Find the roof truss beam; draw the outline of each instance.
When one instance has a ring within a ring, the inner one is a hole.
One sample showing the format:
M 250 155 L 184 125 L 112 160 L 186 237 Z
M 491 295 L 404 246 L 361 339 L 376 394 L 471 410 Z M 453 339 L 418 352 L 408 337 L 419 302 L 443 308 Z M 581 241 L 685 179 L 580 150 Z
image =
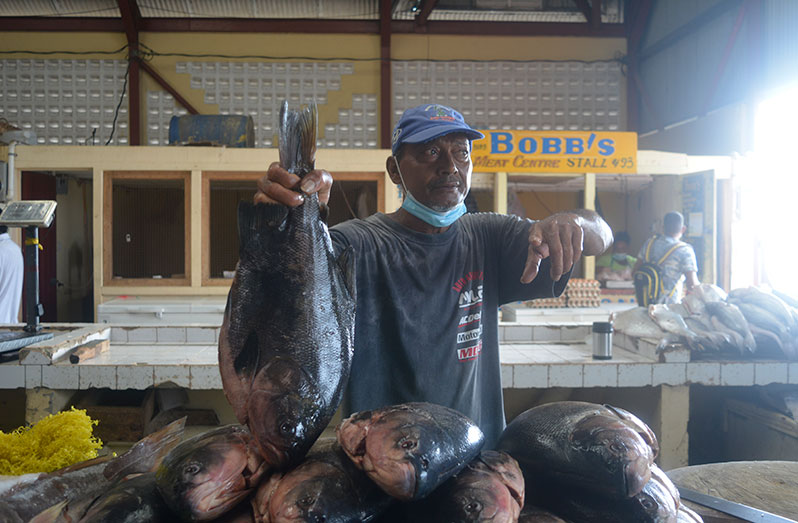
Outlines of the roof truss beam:
M 142 18 L 138 32 L 162 32 L 281 33 L 380 34 L 380 20 L 316 20 L 294 19 L 219 19 L 189 18 Z M 515 22 L 429 21 L 421 28 L 412 20 L 393 20 L 390 24 L 392 34 L 410 34 L 420 32 L 431 34 L 462 35 L 537 36 L 573 36 L 623 38 L 625 33 L 623 24 L 602 24 L 597 29 L 585 23 Z M 127 32 L 123 22 L 118 18 L 27 17 L 26 17 L 0 17 L 0 31 L 67 32 Z

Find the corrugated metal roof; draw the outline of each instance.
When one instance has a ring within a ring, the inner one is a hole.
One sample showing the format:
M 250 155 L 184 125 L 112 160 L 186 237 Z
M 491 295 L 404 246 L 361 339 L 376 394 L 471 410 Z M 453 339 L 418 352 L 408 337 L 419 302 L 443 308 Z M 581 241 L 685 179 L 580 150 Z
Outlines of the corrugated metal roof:
M 137 4 L 142 16 L 146 18 L 180 18 L 333 19 L 340 20 L 379 19 L 379 0 L 139 0 Z M 429 20 L 468 21 L 540 22 L 586 22 L 585 17 L 572 0 L 442 0 L 430 14 Z M 0 17 L 14 16 L 71 17 L 121 17 L 116 0 L 4 0 L 0 5 Z M 416 0 L 399 0 L 394 4 L 393 18 L 399 20 L 413 20 L 417 15 L 422 2 Z M 602 0 L 602 23 L 619 23 L 623 21 L 623 0 Z
M 0 5 L 0 16 L 40 16 L 47 17 L 64 16 L 87 17 L 117 17 L 121 16 L 116 0 L 4 0 Z
M 188 0 L 146 0 L 138 3 L 142 17 L 185 17 L 208 18 L 279 18 L 330 19 L 377 19 L 379 7 L 378 3 L 371 0 L 207 0 L 200 2 Z

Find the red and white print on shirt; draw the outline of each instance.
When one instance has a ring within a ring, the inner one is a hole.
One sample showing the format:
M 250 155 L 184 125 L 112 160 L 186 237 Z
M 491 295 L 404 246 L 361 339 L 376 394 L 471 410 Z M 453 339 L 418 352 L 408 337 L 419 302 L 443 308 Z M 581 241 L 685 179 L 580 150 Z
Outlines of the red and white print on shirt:
M 483 271 L 468 273 L 456 281 L 451 290 L 459 293 L 458 304 L 458 313 L 459 319 L 457 333 L 457 359 L 461 362 L 474 361 L 480 356 L 482 347 L 482 333 Z

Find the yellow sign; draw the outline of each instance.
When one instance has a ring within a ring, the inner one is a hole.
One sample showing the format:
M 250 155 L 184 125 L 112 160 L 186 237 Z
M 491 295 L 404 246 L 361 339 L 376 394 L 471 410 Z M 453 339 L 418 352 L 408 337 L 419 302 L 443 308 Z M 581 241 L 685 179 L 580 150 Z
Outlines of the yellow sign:
M 637 141 L 637 134 L 632 132 L 549 131 L 529 131 L 481 130 L 485 138 L 473 142 L 472 158 L 475 172 L 566 173 L 636 173 Z

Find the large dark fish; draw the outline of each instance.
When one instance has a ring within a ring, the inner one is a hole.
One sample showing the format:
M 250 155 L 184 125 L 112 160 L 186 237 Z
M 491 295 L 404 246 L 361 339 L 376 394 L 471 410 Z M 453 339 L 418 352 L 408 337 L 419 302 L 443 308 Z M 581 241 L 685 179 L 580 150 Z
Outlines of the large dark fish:
M 155 480 L 155 473 L 147 473 L 119 483 L 95 500 L 79 523 L 171 523 L 177 518 L 169 509 L 157 490 Z
M 326 224 L 321 218 L 318 194 L 306 195 L 303 205 L 290 209 L 280 204 L 251 204 L 243 201 L 239 207 L 240 259 L 229 295 L 219 341 L 219 362 L 224 391 L 240 423 L 249 427 L 268 463 L 276 468 L 286 468 L 299 462 L 328 424 L 339 405 L 350 370 L 353 347 L 355 305 L 354 292 L 354 267 L 350 249 L 336 260 Z M 315 149 L 316 105 L 299 112 L 288 111 L 285 102 L 281 110 L 279 139 L 280 160 L 283 168 L 302 177 L 313 169 Z
M 138 474 L 155 470 L 167 454 L 180 442 L 185 424 L 185 417 L 144 438 L 135 444 L 127 451 L 117 457 L 106 456 L 72 465 L 51 473 L 43 474 L 35 481 L 18 485 L 5 492 L 0 500 L 0 515 L 15 514 L 23 521 L 28 521 L 40 513 L 58 503 L 64 503 L 63 513 L 77 514 L 76 518 L 82 516 L 87 506 L 102 493 L 119 480 L 131 474 Z M 2 520 L 15 521 L 11 516 L 5 515 Z
M 622 499 L 613 498 L 592 490 L 574 487 L 570 488 L 554 481 L 549 481 L 544 477 L 537 478 L 535 489 L 536 497 L 535 502 L 572 522 L 608 523 L 632 522 L 637 523 L 677 523 L 680 504 L 678 491 L 671 481 L 656 465 L 651 465 L 651 478 L 640 492 L 633 496 Z
M 587 488 L 611 497 L 629 497 L 638 494 L 650 480 L 650 470 L 659 449 L 655 434 L 641 420 L 623 409 L 585 402 L 563 401 L 544 404 L 525 411 L 510 422 L 500 437 L 496 449 L 506 451 L 519 462 L 528 484 L 531 476 L 544 475 L 564 484 Z
M 254 491 L 263 475 L 269 468 L 260 453 L 252 435 L 246 427 L 239 425 L 227 425 L 195 436 L 183 442 L 167 455 L 156 472 L 156 484 L 167 505 L 185 521 L 204 521 L 211 520 L 231 509 Z
M 569 523 L 557 515 L 556 515 L 544 509 L 529 505 L 524 508 L 519 517 L 518 523 Z
M 272 480 L 262 483 L 258 489 L 253 501 L 256 515 L 271 523 L 294 522 L 312 522 L 339 523 L 371 521 L 395 500 L 385 493 L 360 470 L 355 467 L 333 437 L 315 444 L 302 463 L 282 476 L 274 475 Z
M 343 449 L 358 468 L 364 470 L 369 477 L 391 496 L 404 501 L 417 500 L 425 497 L 446 480 L 458 472 L 477 456 L 484 443 L 484 434 L 470 419 L 453 409 L 429 403 L 418 402 L 401 404 L 353 414 L 337 427 L 337 438 Z
M 525 488 L 523 476 L 516 460 L 504 452 L 485 450 L 457 474 L 448 480 L 421 502 L 424 509 L 420 517 L 413 519 L 432 523 L 515 523 L 524 505 Z

